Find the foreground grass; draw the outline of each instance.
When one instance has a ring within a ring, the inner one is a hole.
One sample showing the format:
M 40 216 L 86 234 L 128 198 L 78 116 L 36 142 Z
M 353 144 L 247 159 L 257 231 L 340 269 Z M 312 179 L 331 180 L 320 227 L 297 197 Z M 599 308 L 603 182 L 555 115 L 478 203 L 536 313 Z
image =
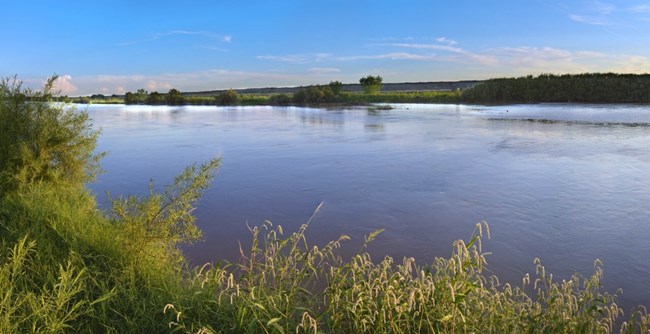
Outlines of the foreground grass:
M 85 186 L 98 167 L 93 152 L 97 133 L 90 130 L 87 115 L 49 102 L 48 86 L 43 93 L 22 90 L 19 84 L 3 81 L 0 85 L 0 217 L 0 333 L 446 333 L 612 333 L 618 323 L 622 333 L 649 332 L 650 317 L 642 307 L 625 314 L 616 304 L 616 297 L 602 287 L 602 269 L 597 261 L 591 277 L 576 276 L 555 282 L 538 260 L 536 274 L 525 276 L 520 285 L 501 284 L 495 276 L 485 275 L 487 263 L 480 242 L 487 225 L 479 224 L 469 240 L 454 242 L 451 256 L 437 258 L 430 264 L 418 264 L 414 258 L 373 260 L 364 247 L 382 232 L 368 234 L 361 252 L 348 259 L 341 258 L 336 251 L 347 235 L 324 245 L 311 245 L 304 236 L 310 222 L 285 236 L 281 227 L 266 223 L 251 229 L 253 242 L 237 263 L 208 265 L 189 269 L 178 245 L 199 241 L 201 232 L 194 223 L 192 211 L 220 162 L 218 158 L 201 165 L 190 166 L 160 193 L 152 191 L 145 197 L 121 197 L 113 200 L 110 212 L 101 212 Z

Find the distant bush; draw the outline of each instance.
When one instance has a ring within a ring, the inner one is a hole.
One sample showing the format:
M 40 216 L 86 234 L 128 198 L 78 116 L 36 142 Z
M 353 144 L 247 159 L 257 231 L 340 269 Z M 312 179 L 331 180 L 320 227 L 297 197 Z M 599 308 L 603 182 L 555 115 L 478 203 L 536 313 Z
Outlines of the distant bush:
M 380 76 L 376 76 L 368 75 L 368 76 L 361 78 L 359 81 L 362 86 L 363 89 L 366 94 L 378 94 L 382 87 L 383 78 Z
M 237 104 L 240 98 L 239 99 L 239 94 L 237 94 L 234 90 L 230 89 L 216 96 L 215 97 L 216 104 L 221 105 L 233 105 Z
M 334 95 L 338 96 L 341 93 L 343 85 L 340 81 L 331 81 L 328 85 L 332 91 Z
M 186 104 L 186 99 L 180 91 L 176 89 L 173 88 L 169 90 L 169 92 L 165 95 L 166 104 L 172 106 L 182 105 Z
M 271 95 L 268 99 L 268 104 L 272 105 L 281 106 L 286 106 L 291 104 L 292 102 L 292 96 L 288 94 L 273 94 L 275 95 Z
M 336 96 L 332 90 L 331 87 L 327 86 L 318 85 L 316 86 L 311 86 L 302 88 L 297 91 L 293 96 L 293 102 L 297 104 L 301 104 L 316 105 L 336 102 Z
M 164 105 L 166 102 L 165 96 L 155 91 L 149 94 L 147 98 L 146 103 L 150 105 Z
M 147 91 L 144 89 L 139 89 L 135 92 L 137 93 L 127 92 L 125 95 L 124 103 L 127 104 L 145 104 L 147 100 Z

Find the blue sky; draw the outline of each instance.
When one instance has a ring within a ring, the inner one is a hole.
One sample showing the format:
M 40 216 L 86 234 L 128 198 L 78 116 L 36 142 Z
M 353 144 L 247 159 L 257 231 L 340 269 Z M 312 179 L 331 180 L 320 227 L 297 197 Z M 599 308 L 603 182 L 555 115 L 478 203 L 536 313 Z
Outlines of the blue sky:
M 368 1 L 364 0 L 292 1 L 96 1 L 2 0 L 3 17 L 0 24 L 0 76 L 17 76 L 28 85 L 38 87 L 52 73 L 61 75 L 58 84 L 63 93 L 73 95 L 122 93 L 140 88 L 165 92 L 173 87 L 185 91 L 274 86 L 291 86 L 325 83 L 334 80 L 351 83 L 368 74 L 381 75 L 385 82 L 458 80 L 546 73 L 615 72 L 650 73 L 650 1 L 624 1 L 608 2 L 581 0 L 562 1 L 542 0 Z

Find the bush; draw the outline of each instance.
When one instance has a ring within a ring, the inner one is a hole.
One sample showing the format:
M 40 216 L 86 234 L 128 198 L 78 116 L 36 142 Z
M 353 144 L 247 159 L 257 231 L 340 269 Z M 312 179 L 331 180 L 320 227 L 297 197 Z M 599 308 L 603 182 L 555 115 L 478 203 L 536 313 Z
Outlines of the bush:
M 290 95 L 286 94 L 273 94 L 275 95 L 271 95 L 268 99 L 268 103 L 271 105 L 283 106 L 287 106 L 291 104 L 292 102 L 292 98 Z
M 215 100 L 218 105 L 235 105 L 238 103 L 239 99 L 239 94 L 237 94 L 234 90 L 230 89 L 226 91 L 216 96 L 215 95 Z
M 383 78 L 380 76 L 376 76 L 368 75 L 368 76 L 361 78 L 359 81 L 362 86 L 363 89 L 366 94 L 374 94 L 372 95 L 379 93 L 382 87 Z
M 91 181 L 100 169 L 98 161 L 102 155 L 94 153 L 98 132 L 91 129 L 88 114 L 83 111 L 78 111 L 67 105 L 53 102 L 52 86 L 57 77 L 51 77 L 41 92 L 21 88 L 21 83 L 14 80 L 4 79 L 0 84 L 0 197 L 4 192 L 16 189 L 19 184 L 25 184 L 44 182 L 65 186 L 83 187 L 85 183 Z
M 293 98 L 293 102 L 297 104 L 316 105 L 327 103 L 332 103 L 336 101 L 336 97 L 332 89 L 328 86 L 316 85 L 318 86 L 311 86 L 303 88 L 294 93 Z
M 185 98 L 179 90 L 173 88 L 168 91 L 165 97 L 167 105 L 174 106 L 183 105 L 187 102 Z

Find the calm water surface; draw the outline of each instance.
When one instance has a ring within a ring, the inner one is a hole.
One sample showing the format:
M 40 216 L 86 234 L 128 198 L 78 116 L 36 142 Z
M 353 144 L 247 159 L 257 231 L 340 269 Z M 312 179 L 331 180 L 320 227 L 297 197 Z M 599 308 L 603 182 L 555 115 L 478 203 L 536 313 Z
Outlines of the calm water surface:
M 106 194 L 146 194 L 149 180 L 165 186 L 187 165 L 221 155 L 223 162 L 211 189 L 205 194 L 196 213 L 206 240 L 185 250 L 195 265 L 220 259 L 237 260 L 239 242 L 246 245 L 250 237 L 246 226 L 269 220 L 291 232 L 306 221 L 321 201 L 325 204 L 312 222 L 308 234 L 311 241 L 320 245 L 345 233 L 353 238 L 342 251 L 350 255 L 359 249 L 364 235 L 382 227 L 387 230 L 369 248 L 375 258 L 412 256 L 422 263 L 431 262 L 435 256 L 449 256 L 453 240 L 469 237 L 476 222 L 487 220 L 493 237 L 484 243 L 490 270 L 504 280 L 517 283 L 526 272 L 534 273 L 533 259 L 538 256 L 550 271 L 562 279 L 574 272 L 590 275 L 596 258 L 604 262 L 605 286 L 613 291 L 620 286 L 624 291 L 620 301 L 627 307 L 641 303 L 650 304 L 650 112 L 649 106 L 535 105 L 488 107 L 445 105 L 394 105 L 394 110 L 255 107 L 204 107 L 92 106 L 87 108 L 97 127 L 102 129 L 98 150 L 110 152 L 103 162 L 105 172 L 92 187 L 101 203 L 106 206 Z

